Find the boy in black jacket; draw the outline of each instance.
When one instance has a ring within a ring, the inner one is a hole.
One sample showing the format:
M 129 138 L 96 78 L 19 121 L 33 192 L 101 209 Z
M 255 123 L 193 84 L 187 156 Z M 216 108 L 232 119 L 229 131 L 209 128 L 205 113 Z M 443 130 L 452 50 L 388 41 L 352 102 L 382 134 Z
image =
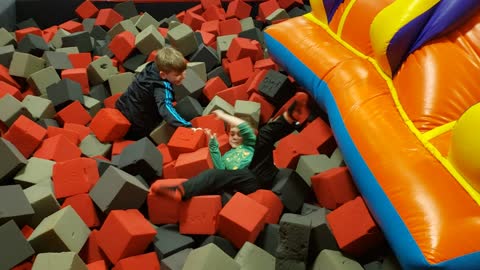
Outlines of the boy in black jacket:
M 116 108 L 130 121 L 131 126 L 128 132 L 125 136 L 125 139 L 136 140 L 147 136 L 164 120 L 172 126 L 192 127 L 191 123 L 182 118 L 177 112 L 173 106 L 175 99 L 173 85 L 179 85 L 185 77 L 186 61 L 183 55 L 176 49 L 170 47 L 166 47 L 159 50 L 154 61 L 146 65 L 143 71 L 137 75 L 132 83 L 116 102 Z

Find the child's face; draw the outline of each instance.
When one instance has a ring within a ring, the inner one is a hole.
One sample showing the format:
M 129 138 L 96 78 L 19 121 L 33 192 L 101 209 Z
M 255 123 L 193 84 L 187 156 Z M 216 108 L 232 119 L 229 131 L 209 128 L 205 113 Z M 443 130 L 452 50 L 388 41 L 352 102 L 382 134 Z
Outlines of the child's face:
M 239 146 L 243 143 L 243 138 L 240 134 L 239 129 L 236 127 L 232 127 L 230 128 L 229 137 L 229 143 L 233 149 Z
M 174 71 L 166 72 L 160 71 L 160 77 L 167 80 L 173 84 L 176 85 L 180 85 L 183 80 L 185 77 L 185 75 L 186 71 L 180 72 Z

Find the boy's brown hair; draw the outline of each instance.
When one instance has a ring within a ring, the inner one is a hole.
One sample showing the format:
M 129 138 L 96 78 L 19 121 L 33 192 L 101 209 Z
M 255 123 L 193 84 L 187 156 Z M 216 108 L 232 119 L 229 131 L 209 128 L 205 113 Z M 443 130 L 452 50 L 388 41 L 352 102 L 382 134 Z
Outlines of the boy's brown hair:
M 157 54 L 155 58 L 155 63 L 159 71 L 162 71 L 167 73 L 173 71 L 178 72 L 182 72 L 186 70 L 187 64 L 183 54 L 174 48 L 170 47 L 165 47 L 158 50 Z

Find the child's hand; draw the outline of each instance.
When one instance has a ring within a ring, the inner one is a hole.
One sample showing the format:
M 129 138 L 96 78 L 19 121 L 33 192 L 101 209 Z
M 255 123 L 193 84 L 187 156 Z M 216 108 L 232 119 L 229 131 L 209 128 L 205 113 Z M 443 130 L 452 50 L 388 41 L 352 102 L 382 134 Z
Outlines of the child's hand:
M 211 139 L 216 139 L 216 133 L 213 133 L 213 135 L 210 129 L 204 129 L 204 133 Z
M 212 111 L 212 115 L 213 114 L 218 118 L 222 119 L 222 117 L 225 113 L 223 110 L 219 109 Z
M 197 131 L 201 131 L 203 129 L 201 128 L 196 128 L 192 127 L 191 129 L 195 132 Z

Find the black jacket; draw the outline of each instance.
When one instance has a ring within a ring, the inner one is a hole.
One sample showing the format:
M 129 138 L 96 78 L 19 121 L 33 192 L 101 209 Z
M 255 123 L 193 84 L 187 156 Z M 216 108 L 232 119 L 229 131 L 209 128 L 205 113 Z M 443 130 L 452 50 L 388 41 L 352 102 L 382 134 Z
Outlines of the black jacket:
M 134 80 L 128 88 L 120 97 L 116 103 L 116 108 L 130 121 L 132 125 L 126 138 L 131 139 L 138 139 L 147 136 L 164 120 L 172 126 L 176 127 L 180 126 L 191 127 L 191 123 L 182 118 L 177 112 L 173 106 L 172 102 L 175 101 L 175 98 L 171 83 L 160 78 L 159 71 L 154 62 L 150 62 L 141 73 L 137 74 Z

